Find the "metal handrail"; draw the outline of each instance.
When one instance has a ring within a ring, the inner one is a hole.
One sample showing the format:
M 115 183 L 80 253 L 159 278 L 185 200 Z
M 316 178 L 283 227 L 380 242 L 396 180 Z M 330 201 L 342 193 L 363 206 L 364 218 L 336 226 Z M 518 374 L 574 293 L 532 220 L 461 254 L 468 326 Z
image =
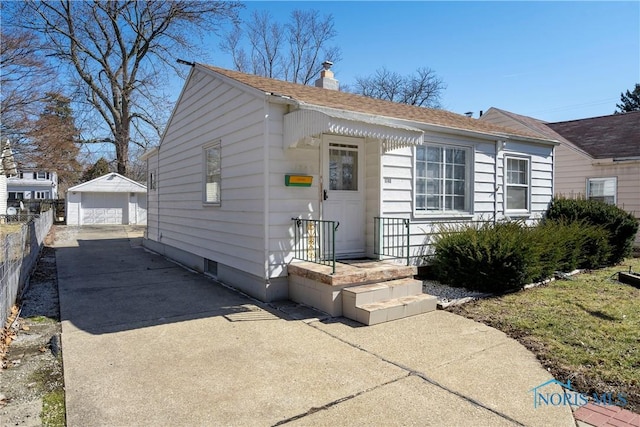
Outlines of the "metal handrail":
M 405 218 L 374 217 L 374 254 L 399 259 L 405 258 L 407 265 L 410 265 L 410 220 Z
M 317 220 L 312 219 L 292 218 L 294 222 L 294 258 L 323 265 L 327 265 L 332 267 L 332 274 L 334 274 L 336 269 L 335 238 L 336 231 L 339 226 L 339 222 L 335 221 Z

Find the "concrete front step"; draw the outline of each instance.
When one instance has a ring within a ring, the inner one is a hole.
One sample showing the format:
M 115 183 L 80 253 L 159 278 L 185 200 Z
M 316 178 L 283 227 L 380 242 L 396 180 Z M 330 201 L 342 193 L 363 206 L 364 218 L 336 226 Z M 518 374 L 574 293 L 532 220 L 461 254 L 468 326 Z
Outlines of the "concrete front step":
M 367 325 L 373 325 L 433 311 L 437 309 L 437 298 L 427 294 L 421 294 L 419 295 L 407 296 L 369 304 L 365 304 L 355 308 L 356 315 L 354 320 Z
M 426 294 L 422 294 L 422 282 L 411 278 L 404 278 L 393 280 L 344 288 L 342 292 L 342 312 L 343 316 L 367 325 L 371 325 L 388 321 L 394 320 L 435 310 L 437 303 L 437 298 Z
M 343 289 L 343 310 L 345 305 L 359 306 L 380 301 L 421 294 L 422 292 L 422 282 L 411 278 L 402 278 L 399 279 L 349 287 Z

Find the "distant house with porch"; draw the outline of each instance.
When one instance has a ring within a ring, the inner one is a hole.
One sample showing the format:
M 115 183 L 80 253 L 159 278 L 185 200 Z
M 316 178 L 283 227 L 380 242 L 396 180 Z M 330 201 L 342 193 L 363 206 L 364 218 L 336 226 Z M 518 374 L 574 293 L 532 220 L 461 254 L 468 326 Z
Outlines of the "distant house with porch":
M 560 144 L 556 147 L 554 184 L 556 195 L 572 198 L 581 197 L 600 200 L 617 206 L 633 214 L 640 219 L 640 112 L 634 112 L 552 123 L 547 122 L 495 108 L 491 108 L 479 120 L 514 129 L 535 132 L 540 136 L 558 140 Z M 640 232 L 636 238 L 636 244 L 640 244 Z
M 359 258 L 381 259 L 396 255 L 413 266 L 423 262 L 429 235 L 443 223 L 501 219 L 507 217 L 533 221 L 543 215 L 553 195 L 554 139 L 526 130 L 513 130 L 449 112 L 388 102 L 339 91 L 328 63 L 314 87 L 276 80 L 194 63 L 158 147 L 144 154 L 148 170 L 148 221 L 145 245 L 265 301 L 289 298 L 307 303 L 335 315 L 342 315 L 340 289 L 349 285 L 330 278 L 323 279 L 333 290 L 317 297 L 308 296 L 318 291 L 308 279 L 290 278 L 299 257 L 314 262 Z

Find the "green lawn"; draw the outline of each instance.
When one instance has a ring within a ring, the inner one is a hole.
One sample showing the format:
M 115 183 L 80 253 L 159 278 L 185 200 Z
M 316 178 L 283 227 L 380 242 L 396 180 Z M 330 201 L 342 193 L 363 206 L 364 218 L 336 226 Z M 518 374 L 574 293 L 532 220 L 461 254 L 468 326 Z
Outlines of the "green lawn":
M 487 324 L 503 331 L 529 348 L 557 379 L 563 381 L 570 380 L 575 389 L 584 393 L 625 393 L 629 401 L 628 409 L 640 413 L 640 289 L 617 282 L 617 271 L 629 271 L 640 272 L 640 258 L 627 259 L 619 266 L 576 275 L 569 280 L 558 280 L 541 287 L 497 297 L 484 299 L 453 308 L 451 311 Z

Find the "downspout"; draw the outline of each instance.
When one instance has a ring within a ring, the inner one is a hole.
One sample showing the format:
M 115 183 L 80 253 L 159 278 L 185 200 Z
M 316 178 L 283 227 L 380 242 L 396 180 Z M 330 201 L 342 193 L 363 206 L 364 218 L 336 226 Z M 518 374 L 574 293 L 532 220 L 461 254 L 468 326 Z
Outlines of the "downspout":
M 556 177 L 556 150 L 557 146 L 555 145 L 554 144 L 552 151 L 552 201 L 555 196 L 555 186 L 556 180 L 555 175 Z M 547 208 L 547 211 L 550 206 L 550 204 Z
M 263 153 L 264 157 L 263 168 L 263 221 L 264 251 L 265 285 L 266 286 L 265 295 L 266 296 L 270 286 L 269 257 L 269 247 L 270 235 L 269 231 L 270 209 L 270 204 L 269 177 L 270 169 L 269 136 L 269 104 L 268 99 L 269 95 L 265 93 L 264 103 L 263 144 Z
M 495 154 L 494 177 L 494 216 L 493 221 L 495 225 L 497 223 L 498 207 L 498 195 L 500 186 L 498 180 L 499 154 L 504 143 L 504 142 L 500 140 L 496 140 L 495 145 Z

